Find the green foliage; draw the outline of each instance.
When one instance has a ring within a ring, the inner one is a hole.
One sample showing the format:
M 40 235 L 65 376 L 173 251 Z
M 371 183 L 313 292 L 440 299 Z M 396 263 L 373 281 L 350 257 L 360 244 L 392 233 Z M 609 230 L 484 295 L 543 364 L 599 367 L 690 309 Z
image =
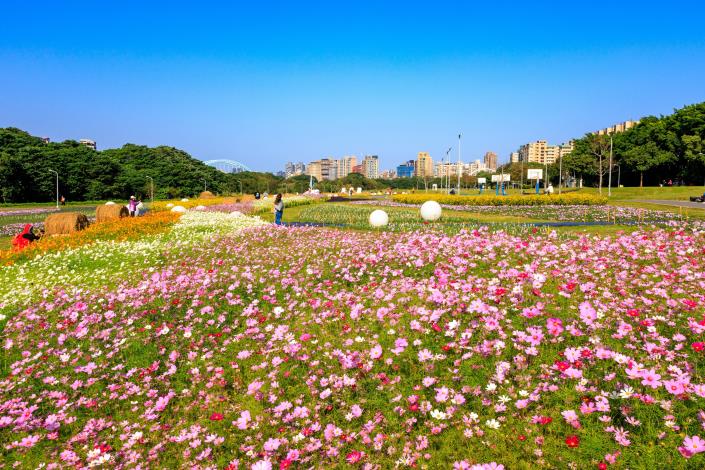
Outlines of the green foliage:
M 212 192 L 222 192 L 229 189 L 229 181 L 234 176 L 225 174 L 180 150 L 164 146 L 153 148 L 131 144 L 125 144 L 122 148 L 96 151 L 71 140 L 59 143 L 45 143 L 40 139 L 14 128 L 0 129 L 0 199 L 3 203 L 48 201 L 55 197 L 55 178 L 50 169 L 59 171 L 59 192 L 70 201 L 83 200 L 126 199 L 132 194 L 147 199 L 150 194 L 149 176 L 154 180 L 155 198 L 168 198 L 197 195 L 204 188 L 204 178 Z
M 642 119 L 638 125 L 622 133 L 613 134 L 613 166 L 620 165 L 622 184 L 633 185 L 643 183 L 656 184 L 665 179 L 682 179 L 688 183 L 700 184 L 705 173 L 705 157 L 702 143 L 705 138 L 705 103 L 699 103 L 675 111 L 672 115 L 657 117 L 650 116 Z M 594 134 L 588 134 L 574 142 L 575 148 L 571 154 L 564 158 L 563 165 L 564 172 L 580 175 L 586 179 L 586 184 L 596 184 L 600 177 L 599 162 L 601 155 L 603 177 L 609 170 L 609 165 L 606 161 L 609 155 L 609 136 L 598 136 Z

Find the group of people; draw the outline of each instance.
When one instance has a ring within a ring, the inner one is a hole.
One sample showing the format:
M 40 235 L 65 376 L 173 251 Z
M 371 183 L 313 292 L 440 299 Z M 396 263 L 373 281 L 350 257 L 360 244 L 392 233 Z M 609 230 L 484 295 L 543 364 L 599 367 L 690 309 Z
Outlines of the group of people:
M 130 216 L 133 217 L 139 216 L 143 208 L 143 204 L 141 200 L 138 200 L 135 196 L 131 196 L 127 206 Z

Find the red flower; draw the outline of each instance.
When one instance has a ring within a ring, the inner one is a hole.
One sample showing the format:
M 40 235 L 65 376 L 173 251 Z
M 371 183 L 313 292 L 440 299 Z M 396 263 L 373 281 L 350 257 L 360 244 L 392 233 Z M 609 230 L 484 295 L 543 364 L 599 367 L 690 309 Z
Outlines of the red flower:
M 219 413 L 213 413 L 210 417 L 209 419 L 212 421 L 219 421 L 223 420 L 223 414 Z
M 410 411 L 415 412 L 419 410 L 419 405 L 416 403 L 414 403 L 410 405 L 409 408 Z
M 539 419 L 539 423 L 543 425 L 547 425 L 551 423 L 552 422 L 552 418 L 547 416 L 541 416 Z
M 522 434 L 518 436 L 518 438 L 520 441 L 524 441 L 526 440 L 526 436 Z
M 603 462 L 600 462 L 598 465 L 598 470 L 606 470 L 607 468 L 607 464 Z
M 694 350 L 698 352 L 702 352 L 705 348 L 705 343 L 701 342 L 695 342 L 691 345 Z
M 442 329 L 437 323 L 433 323 L 432 326 L 433 330 L 437 332 L 441 332 L 442 330 Z
M 280 462 L 280 470 L 284 470 L 289 468 L 291 466 L 292 462 L 293 461 L 289 459 L 285 459 Z
M 577 435 L 569 435 L 565 440 L 566 445 L 571 448 L 575 448 L 579 446 L 580 441 Z
M 570 366 L 571 365 L 567 362 L 563 361 L 556 361 L 554 364 L 559 370 L 563 371 L 567 370 Z
M 348 453 L 346 457 L 346 461 L 350 464 L 354 464 L 358 462 L 362 459 L 364 455 L 362 452 L 358 451 L 353 451 L 349 453 Z

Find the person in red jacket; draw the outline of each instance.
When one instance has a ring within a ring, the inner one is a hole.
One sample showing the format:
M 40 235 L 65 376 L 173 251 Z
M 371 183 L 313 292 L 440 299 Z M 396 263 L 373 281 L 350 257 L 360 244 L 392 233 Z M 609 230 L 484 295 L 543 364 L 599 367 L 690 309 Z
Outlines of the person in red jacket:
M 31 243 L 41 238 L 33 233 L 35 232 L 32 231 L 33 227 L 31 224 L 26 224 L 22 232 L 18 234 L 13 238 L 12 243 L 13 247 L 17 250 L 21 250 L 28 247 Z

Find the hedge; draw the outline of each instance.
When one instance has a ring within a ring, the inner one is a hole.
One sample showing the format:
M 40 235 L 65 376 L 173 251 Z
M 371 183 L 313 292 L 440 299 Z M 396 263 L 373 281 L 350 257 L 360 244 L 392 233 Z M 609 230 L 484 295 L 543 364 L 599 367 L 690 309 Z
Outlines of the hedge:
M 447 205 L 482 206 L 521 206 L 558 205 L 601 205 L 607 203 L 607 198 L 602 196 L 587 194 L 573 193 L 546 195 L 522 195 L 498 196 L 494 195 L 478 196 L 464 196 L 441 194 L 404 194 L 391 196 L 393 200 L 400 203 L 411 204 L 419 204 L 431 200 Z

